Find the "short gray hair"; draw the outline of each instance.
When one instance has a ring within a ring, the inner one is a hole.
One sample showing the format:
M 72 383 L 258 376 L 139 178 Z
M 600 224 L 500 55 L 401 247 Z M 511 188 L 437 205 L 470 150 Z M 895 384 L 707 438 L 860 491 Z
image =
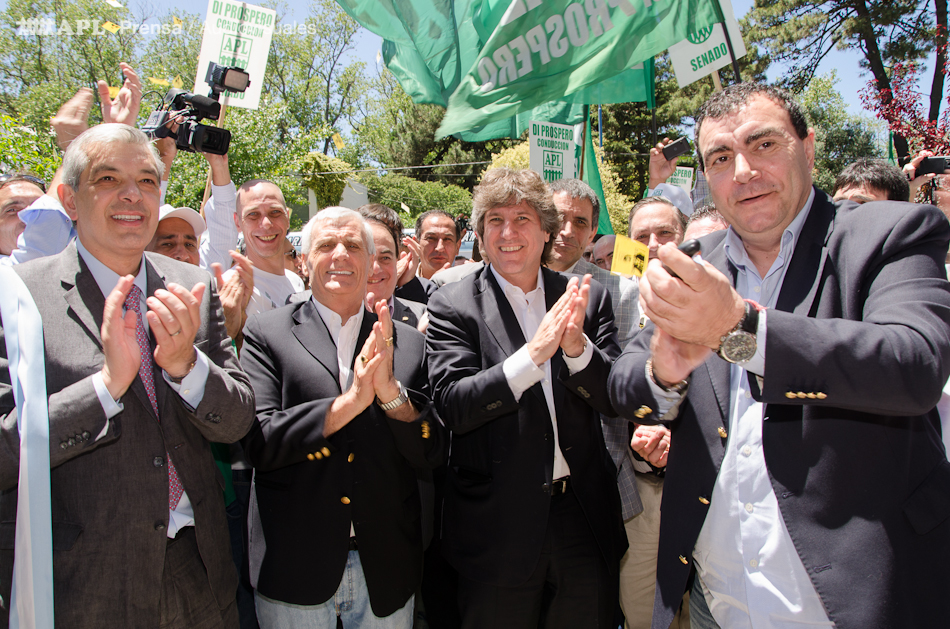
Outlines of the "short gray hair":
M 369 254 L 375 254 L 375 243 L 370 226 L 360 213 L 351 209 L 335 206 L 330 206 L 321 210 L 310 219 L 303 229 L 301 237 L 301 250 L 305 257 L 309 255 L 314 240 L 313 233 L 317 223 L 322 221 L 341 222 L 353 220 L 359 220 L 363 239 L 366 244 Z
M 588 184 L 581 180 L 577 179 L 559 179 L 548 184 L 553 195 L 563 192 L 573 199 L 581 199 L 589 201 L 592 207 L 592 211 L 591 226 L 596 230 L 599 224 L 600 204 L 599 198 L 595 192 Z
M 140 146 L 147 146 L 151 163 L 159 180 L 164 170 L 164 166 L 155 147 L 151 142 L 146 134 L 139 130 L 124 124 L 109 123 L 95 126 L 85 131 L 72 141 L 65 154 L 62 165 L 64 182 L 73 190 L 77 190 L 80 184 L 81 176 L 89 165 L 90 155 L 96 147 L 121 143 Z

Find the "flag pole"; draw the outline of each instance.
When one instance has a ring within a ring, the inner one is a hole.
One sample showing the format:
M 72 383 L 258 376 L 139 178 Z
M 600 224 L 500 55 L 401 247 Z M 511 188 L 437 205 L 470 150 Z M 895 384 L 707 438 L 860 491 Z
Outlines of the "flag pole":
M 725 40 L 737 83 L 741 83 L 742 81 L 741 74 L 729 32 L 721 6 L 720 0 L 713 0 L 713 4 L 723 29 L 723 32 Z

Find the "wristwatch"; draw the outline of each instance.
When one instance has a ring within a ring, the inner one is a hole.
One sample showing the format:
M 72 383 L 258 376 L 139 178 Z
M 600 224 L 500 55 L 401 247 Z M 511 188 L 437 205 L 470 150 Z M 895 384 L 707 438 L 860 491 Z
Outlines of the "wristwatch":
M 382 410 L 387 411 L 397 408 L 408 401 L 408 391 L 397 379 L 397 384 L 399 387 L 400 393 L 396 398 L 388 402 L 384 403 L 377 397 L 377 402 Z
M 719 356 L 731 363 L 746 363 L 754 357 L 757 347 L 756 335 L 758 324 L 758 308 L 752 303 L 746 300 L 744 314 L 734 329 L 721 337 L 718 352 Z

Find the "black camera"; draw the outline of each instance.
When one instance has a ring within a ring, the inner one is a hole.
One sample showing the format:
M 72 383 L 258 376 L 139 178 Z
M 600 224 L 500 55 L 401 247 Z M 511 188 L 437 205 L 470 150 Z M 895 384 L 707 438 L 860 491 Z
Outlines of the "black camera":
M 178 129 L 175 135 L 177 149 L 192 152 L 203 152 L 221 155 L 227 154 L 231 137 L 230 131 L 212 126 L 199 123 L 204 119 L 217 120 L 220 114 L 220 103 L 214 99 L 173 88 L 168 91 L 163 102 L 163 107 L 151 113 L 142 130 L 153 139 L 170 137 L 174 134 L 169 127 L 169 122 L 179 118 Z
M 206 97 L 175 88 L 171 89 L 167 92 L 159 109 L 151 113 L 142 130 L 154 139 L 170 137 L 174 134 L 170 128 L 170 123 L 178 121 L 178 129 L 175 135 L 176 145 L 179 150 L 225 155 L 228 151 L 231 137 L 230 130 L 200 123 L 202 119 L 218 120 L 222 108 L 217 99 L 223 90 L 239 92 L 245 91 L 249 85 L 248 74 L 239 68 L 229 68 L 210 62 L 206 78 L 211 88 L 210 95 Z

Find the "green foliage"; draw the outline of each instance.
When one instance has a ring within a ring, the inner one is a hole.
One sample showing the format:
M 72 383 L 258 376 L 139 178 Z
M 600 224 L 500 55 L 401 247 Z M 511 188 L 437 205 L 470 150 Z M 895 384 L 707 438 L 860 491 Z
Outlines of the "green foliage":
M 838 81 L 836 71 L 829 74 L 813 78 L 801 96 L 801 103 L 806 108 L 811 126 L 815 129 L 815 153 L 816 157 L 813 177 L 816 187 L 831 192 L 836 176 L 847 166 L 860 157 L 884 157 L 883 137 L 887 132 L 881 123 L 868 118 L 849 114 L 842 96 L 834 87 Z
M 55 146 L 55 141 L 51 134 L 38 134 L 10 116 L 0 115 L 0 163 L 4 172 L 24 171 L 32 173 L 48 182 L 51 180 L 59 164 L 58 151 Z
M 713 93 L 713 81 L 708 77 L 679 89 L 668 55 L 664 53 L 655 58 L 656 132 L 654 136 L 654 114 L 642 103 L 626 103 L 603 106 L 603 143 L 605 156 L 613 162 L 618 178 L 619 191 L 631 198 L 639 199 L 644 196 L 648 180 L 649 151 L 657 141 L 666 137 L 674 139 L 684 135 L 697 109 Z M 764 82 L 768 59 L 761 56 L 754 47 L 750 47 L 745 57 L 738 60 L 743 80 Z M 729 66 L 719 71 L 723 85 L 734 82 L 733 69 Z M 680 158 L 679 166 L 695 166 L 691 154 Z M 592 128 L 599 134 L 596 108 L 592 106 Z M 625 228 L 616 233 L 627 233 Z M 599 140 L 595 134 L 595 144 Z M 693 138 L 689 138 L 694 148 Z
M 516 144 L 518 140 L 498 139 L 481 142 L 464 142 L 452 136 L 436 141 L 434 137 L 446 110 L 439 106 L 428 104 L 414 104 L 389 71 L 384 68 L 371 84 L 376 98 L 368 102 L 366 118 L 356 128 L 356 141 L 360 158 L 350 163 L 374 163 L 386 167 L 433 165 L 432 169 L 417 169 L 405 171 L 405 175 L 423 181 L 436 181 L 446 184 L 460 186 L 470 190 L 477 184 L 487 164 L 493 153 Z M 438 164 L 463 164 L 467 165 L 438 167 Z
M 345 189 L 348 176 L 339 171 L 349 171 L 353 168 L 347 163 L 341 160 L 318 152 L 310 152 L 300 163 L 300 171 L 302 175 L 304 185 L 313 191 L 319 208 L 337 205 Z
M 407 224 L 414 223 L 416 217 L 423 212 L 434 209 L 441 209 L 455 216 L 461 213 L 469 214 L 471 210 L 471 193 L 461 187 L 434 182 L 424 182 L 397 174 L 388 174 L 381 176 L 370 173 L 359 177 L 360 182 L 367 186 L 370 202 L 384 204 L 402 214 L 403 219 Z M 403 208 L 403 203 L 408 209 Z
M 115 8 L 100 0 L 77 0 L 70 2 L 55 0 L 10 0 L 0 15 L 0 110 L 23 120 L 34 129 L 45 132 L 49 127 L 49 120 L 61 104 L 81 86 L 88 86 L 101 79 L 112 85 L 119 85 L 118 62 L 137 59 L 136 52 L 145 37 L 136 29 L 123 29 L 114 34 L 97 26 L 108 20 L 119 25 L 143 23 L 151 17 L 145 12 L 135 13 L 124 7 Z
M 284 105 L 268 103 L 265 98 L 257 111 L 230 107 L 226 113 L 226 127 L 233 133 L 228 158 L 232 180 L 238 184 L 253 179 L 269 179 L 280 187 L 288 204 L 305 203 L 307 198 L 298 175 L 298 163 L 307 155 L 298 144 L 281 142 L 277 122 L 285 116 Z M 166 199 L 168 203 L 196 208 L 201 204 L 209 169 L 206 161 L 200 154 L 180 152 L 173 163 Z
M 598 159 L 598 165 L 608 213 L 615 233 L 620 234 L 626 234 L 627 218 L 634 202 L 625 194 L 621 190 L 621 181 L 615 166 L 609 161 L 604 160 L 604 153 L 596 145 L 594 149 Z M 523 142 L 517 146 L 505 149 L 492 156 L 492 161 L 487 170 L 502 167 L 507 167 L 515 169 L 529 169 L 530 158 L 529 153 L 530 149 L 527 142 Z

